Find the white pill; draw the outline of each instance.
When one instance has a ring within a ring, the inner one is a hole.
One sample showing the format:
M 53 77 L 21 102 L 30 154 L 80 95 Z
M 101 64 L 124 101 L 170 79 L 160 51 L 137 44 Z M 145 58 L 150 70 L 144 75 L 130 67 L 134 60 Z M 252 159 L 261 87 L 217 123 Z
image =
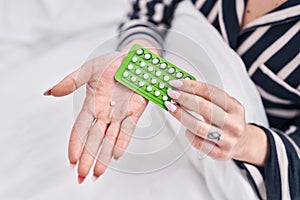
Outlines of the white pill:
M 139 49 L 137 51 L 136 49 L 136 53 L 139 55 L 142 55 L 143 53 L 143 49 Z
M 154 94 L 155 96 L 159 96 L 160 95 L 160 91 L 155 91 Z
M 179 73 L 176 73 L 176 77 L 178 78 L 182 78 L 183 74 L 181 72 L 177 72 Z
M 162 83 L 160 83 L 159 86 L 159 88 L 163 89 L 165 85 Z
M 153 78 L 152 77 L 151 82 L 152 84 L 156 84 L 157 83 L 157 79 Z
M 140 81 L 139 84 L 140 87 L 143 87 L 144 86 L 144 82 L 142 81 Z
M 149 78 L 149 74 L 144 74 L 143 77 L 144 79 L 148 79 Z
M 151 66 L 149 66 L 148 69 L 149 72 L 152 72 L 154 68 Z
M 167 64 L 165 63 L 161 63 L 160 65 L 161 69 L 165 69 L 167 66 Z
M 169 76 L 164 76 L 164 81 L 169 81 Z
M 123 72 L 123 77 L 126 77 L 124 78 L 128 77 L 129 74 L 128 71 L 124 71 L 126 72 Z
M 141 61 L 140 64 L 141 67 L 145 67 L 146 65 L 147 64 L 143 61 Z
M 129 70 L 132 70 L 133 69 L 133 65 L 131 64 L 129 64 L 128 67 Z
M 165 94 L 162 98 L 163 101 L 167 101 L 168 99 L 168 98 Z
M 138 58 L 134 56 L 132 59 L 133 62 L 137 62 L 138 60 Z
M 158 64 L 159 63 L 159 59 L 158 58 L 154 58 L 152 61 L 153 64 Z
M 144 58 L 148 60 L 151 58 L 151 54 L 148 53 L 144 55 Z
M 152 86 L 147 86 L 146 90 L 150 92 L 151 90 L 152 92 Z
M 174 73 L 175 71 L 175 69 L 173 68 L 169 68 L 168 71 L 170 74 Z
M 189 77 L 185 77 L 186 80 L 191 80 L 191 78 Z
M 161 71 L 156 71 L 155 75 L 158 77 L 162 76 L 161 75 Z
M 140 69 L 136 69 L 135 72 L 138 76 L 141 72 L 141 70 Z
M 131 81 L 134 82 L 138 79 L 137 78 L 133 76 L 132 78 L 131 76 Z

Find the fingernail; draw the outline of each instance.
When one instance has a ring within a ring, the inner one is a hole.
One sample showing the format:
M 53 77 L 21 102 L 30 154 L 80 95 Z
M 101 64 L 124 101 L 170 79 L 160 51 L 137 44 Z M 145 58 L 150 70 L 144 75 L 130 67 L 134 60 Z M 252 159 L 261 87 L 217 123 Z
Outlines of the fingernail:
M 168 82 L 170 83 L 169 84 L 174 87 L 177 88 L 181 87 L 183 84 L 184 83 L 180 80 L 172 80 Z
M 94 182 L 98 180 L 99 176 L 93 175 L 92 179 Z
M 114 159 L 117 160 L 120 158 L 116 156 L 115 157 L 114 155 Z
M 43 94 L 45 96 L 50 96 L 51 95 L 51 91 L 53 87 L 49 88 L 51 89 L 46 90 Z
M 76 163 L 71 163 L 70 161 L 70 166 L 73 170 L 76 166 Z
M 166 102 L 164 103 L 168 110 L 172 112 L 175 112 L 177 108 L 175 105 L 168 101 L 164 101 Z
M 180 93 L 171 89 L 168 89 L 167 92 L 168 96 L 169 96 L 173 99 L 179 99 L 180 95 Z
M 81 184 L 82 184 L 85 179 L 85 177 L 82 177 L 78 175 L 78 183 Z

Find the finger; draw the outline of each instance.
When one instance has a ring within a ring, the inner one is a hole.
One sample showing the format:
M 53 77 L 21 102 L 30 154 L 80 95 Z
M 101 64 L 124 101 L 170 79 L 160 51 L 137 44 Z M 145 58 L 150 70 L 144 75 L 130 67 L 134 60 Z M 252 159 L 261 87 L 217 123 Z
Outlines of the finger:
M 80 157 L 83 145 L 87 134 L 94 120 L 94 117 L 89 113 L 85 107 L 83 107 L 76 120 L 73 126 L 69 141 L 68 154 L 69 160 L 71 164 L 76 164 Z
M 127 148 L 129 144 L 131 138 L 136 126 L 139 117 L 129 116 L 122 121 L 119 135 L 118 136 L 115 147 L 114 148 L 113 155 L 115 159 L 118 159 L 123 155 Z
M 207 83 L 191 80 L 182 79 L 180 80 L 173 80 L 169 82 L 170 85 L 182 91 L 200 96 L 209 101 L 210 101 L 218 106 L 227 112 L 227 111 L 231 109 L 234 105 L 230 104 L 232 98 L 233 99 L 230 95 L 223 90 L 220 89 L 214 86 Z
M 191 111 L 193 111 L 199 114 L 203 117 L 208 121 L 219 127 L 223 127 L 225 118 L 226 112 L 218 106 L 211 102 L 199 96 L 189 93 L 180 91 L 176 91 L 171 89 L 168 89 L 167 93 L 174 101 L 178 103 L 185 108 Z
M 92 67 L 90 67 L 92 62 L 87 62 L 87 63 L 69 75 L 67 76 L 61 81 L 49 90 L 44 93 L 44 94 L 48 95 L 57 96 L 63 96 L 67 95 L 71 93 L 80 87 L 84 84 L 88 82 L 92 75 L 92 70 L 91 72 Z
M 210 141 L 204 139 L 198 136 L 193 133 L 188 129 L 187 128 L 186 133 L 185 131 L 186 136 L 194 148 L 195 148 L 200 151 L 204 154 L 203 157 L 204 157 L 210 153 L 216 146 L 216 144 Z
M 214 130 L 218 130 L 215 126 L 208 124 L 198 119 L 191 114 L 189 113 L 185 110 L 175 105 L 168 101 L 167 102 L 166 100 L 165 105 L 168 109 L 170 114 L 173 116 L 180 122 L 188 129 L 196 135 L 204 139 L 210 140 L 211 141 L 215 141 L 207 137 L 208 132 Z
M 88 174 L 91 168 L 93 163 L 97 156 L 97 153 L 102 143 L 102 142 L 107 125 L 104 123 L 100 121 L 96 121 L 96 122 L 91 128 L 88 134 L 86 142 L 83 150 L 81 155 L 78 167 L 78 176 L 81 177 L 85 178 Z
M 111 161 L 113 150 L 117 136 L 119 133 L 120 128 L 120 124 L 116 122 L 112 122 L 108 128 L 99 154 L 94 168 L 94 177 L 97 178 L 103 174 L 108 166 L 109 162 Z

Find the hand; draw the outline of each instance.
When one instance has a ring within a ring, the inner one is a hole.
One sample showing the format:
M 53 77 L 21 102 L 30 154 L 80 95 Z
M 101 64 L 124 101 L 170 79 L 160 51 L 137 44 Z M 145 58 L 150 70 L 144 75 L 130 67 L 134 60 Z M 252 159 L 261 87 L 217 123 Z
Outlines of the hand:
M 222 90 L 206 83 L 190 80 L 174 80 L 169 83 L 178 90 L 177 91 L 169 89 L 168 94 L 172 99 L 180 105 L 180 107 L 170 102 L 165 102 L 166 106 L 172 115 L 178 120 L 187 128 L 186 135 L 194 147 L 199 150 L 205 151 L 204 146 L 215 147 L 209 149 L 206 153 L 214 159 L 221 160 L 235 159 L 247 162 L 261 166 L 263 166 L 267 151 L 267 137 L 261 129 L 245 122 L 245 109 L 237 100 Z M 209 137 L 208 132 L 216 132 L 221 133 L 220 138 Z M 204 119 L 204 121 L 199 119 L 187 111 L 192 111 L 201 115 Z
M 45 92 L 45 95 L 60 96 L 68 95 L 86 83 L 86 97 L 82 109 L 73 126 L 69 142 L 68 156 L 71 166 L 75 166 L 79 160 L 78 169 L 78 182 L 82 183 L 92 167 L 95 159 L 96 161 L 94 168 L 94 179 L 103 174 L 112 158 L 117 159 L 122 156 L 128 145 L 132 134 L 136 126 L 137 122 L 144 110 L 148 101 L 141 96 L 135 93 L 124 86 L 118 83 L 114 80 L 114 76 L 125 56 L 118 52 L 113 52 L 96 58 L 86 63 L 77 70 L 69 75 L 51 89 Z

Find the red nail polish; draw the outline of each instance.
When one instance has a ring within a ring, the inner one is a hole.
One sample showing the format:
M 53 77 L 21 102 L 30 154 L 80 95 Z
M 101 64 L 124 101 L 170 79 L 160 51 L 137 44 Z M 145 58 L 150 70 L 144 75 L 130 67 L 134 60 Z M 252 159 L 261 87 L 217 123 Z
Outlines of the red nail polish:
M 78 183 L 81 184 L 82 184 L 85 179 L 85 177 L 82 177 L 78 175 Z
M 45 96 L 50 96 L 51 94 L 51 92 L 52 88 L 51 88 L 47 90 L 42 94 Z

